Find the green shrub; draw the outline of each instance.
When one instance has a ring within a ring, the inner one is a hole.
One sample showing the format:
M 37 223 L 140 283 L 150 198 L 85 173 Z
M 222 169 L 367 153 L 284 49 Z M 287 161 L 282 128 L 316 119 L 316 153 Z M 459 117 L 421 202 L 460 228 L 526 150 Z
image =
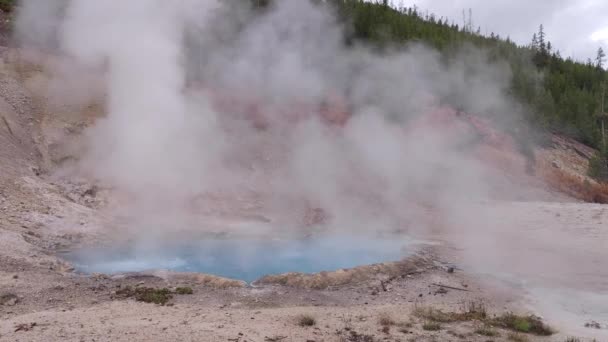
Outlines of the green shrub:
M 115 292 L 119 296 L 125 297 L 127 298 L 132 297 L 139 301 L 147 303 L 153 303 L 161 305 L 165 305 L 172 297 L 171 292 L 167 288 L 155 289 L 156 288 L 142 287 L 133 288 L 129 286 Z
M 178 287 L 177 289 L 176 287 L 175 293 L 179 295 L 189 295 L 193 294 L 193 289 L 190 287 Z
M 491 324 L 498 327 L 524 333 L 528 333 L 543 336 L 548 336 L 553 334 L 553 330 L 544 324 L 541 319 L 533 315 L 527 316 L 521 316 L 511 313 L 507 313 L 492 319 Z
M 8 13 L 12 12 L 16 4 L 16 0 L 0 0 L 0 10 L 6 13 Z

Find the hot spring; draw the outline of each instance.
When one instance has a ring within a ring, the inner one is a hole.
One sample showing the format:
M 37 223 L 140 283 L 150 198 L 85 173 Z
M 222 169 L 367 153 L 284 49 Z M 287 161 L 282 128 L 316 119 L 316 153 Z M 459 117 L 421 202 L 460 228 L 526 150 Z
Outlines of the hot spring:
M 331 271 L 365 265 L 401 260 L 411 254 L 410 242 L 404 237 L 387 237 L 343 235 L 324 235 L 315 237 L 282 239 L 241 238 L 208 238 L 177 242 L 148 244 L 139 243 L 128 245 L 82 249 L 67 253 L 63 256 L 73 264 L 77 271 L 88 273 L 101 273 L 110 274 L 165 269 L 182 272 L 195 272 L 208 274 L 251 282 L 266 275 L 294 272 L 305 273 L 315 273 L 323 271 Z

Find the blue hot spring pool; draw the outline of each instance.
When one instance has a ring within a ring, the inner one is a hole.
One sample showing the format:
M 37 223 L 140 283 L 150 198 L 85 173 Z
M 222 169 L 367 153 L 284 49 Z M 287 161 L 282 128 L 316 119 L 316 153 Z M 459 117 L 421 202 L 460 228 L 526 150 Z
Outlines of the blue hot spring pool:
M 67 253 L 63 256 L 73 264 L 78 271 L 86 273 L 104 273 L 108 274 L 128 272 L 138 272 L 156 269 L 167 269 L 176 271 L 204 273 L 251 282 L 265 275 L 291 272 L 312 273 L 335 270 L 383 262 L 400 260 L 408 255 L 407 238 L 383 238 L 364 236 L 323 236 L 314 238 L 265 240 L 259 239 L 204 239 L 179 243 L 153 244 L 138 243 L 131 246 L 110 247 L 91 249 L 84 249 Z

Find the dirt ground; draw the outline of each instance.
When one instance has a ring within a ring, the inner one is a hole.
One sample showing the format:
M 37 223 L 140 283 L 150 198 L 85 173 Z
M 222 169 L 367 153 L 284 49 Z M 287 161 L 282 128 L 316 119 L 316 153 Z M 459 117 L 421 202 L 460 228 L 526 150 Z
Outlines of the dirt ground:
M 287 341 L 368 341 L 379 340 L 402 341 L 410 340 L 427 341 L 459 340 L 484 341 L 488 338 L 474 333 L 484 324 L 474 321 L 442 324 L 441 330 L 431 333 L 422 329 L 426 321 L 412 314 L 415 309 L 431 307 L 460 312 L 469 302 L 491 303 L 487 308 L 489 312 L 500 313 L 511 307 L 513 298 L 506 289 L 503 293 L 495 287 L 490 291 L 476 284 L 459 271 L 450 273 L 443 267 L 420 264 L 411 268 L 411 272 L 391 280 L 380 276 L 365 282 L 318 290 L 270 285 L 222 288 L 203 284 L 195 277 L 171 277 L 135 275 L 117 277 L 97 276 L 82 276 L 41 268 L 34 268 L 26 263 L 16 263 L 2 270 L 2 288 L 15 294 L 19 299 L 16 305 L 3 307 L 0 325 L 0 340 L 12 341 L 165 341 L 169 340 L 198 341 L 267 341 L 282 337 Z M 122 288 L 140 284 L 157 287 L 192 286 L 194 295 L 176 296 L 166 307 L 117 297 L 117 291 Z M 303 327 L 298 324 L 301 315 L 312 316 L 316 322 L 314 326 Z M 380 320 L 388 316 L 393 322 L 386 331 Z M 506 340 L 510 333 L 496 329 L 502 337 L 495 341 Z M 433 284 L 449 286 L 457 290 Z
M 253 285 L 204 275 L 161 272 L 119 275 L 80 275 L 57 254 L 77 243 L 102 240 L 112 233 L 107 230 L 112 218 L 105 216 L 106 194 L 89 180 L 57 175 L 58 166 L 68 162 L 83 129 L 100 112 L 96 106 L 49 110 L 28 81 L 37 70 L 24 70 L 11 64 L 11 51 L 3 51 L 3 66 L 0 79 L 0 341 L 354 341 L 565 341 L 568 335 L 607 340 L 608 274 L 604 264 L 608 257 L 608 206 L 584 203 L 539 186 L 537 181 L 523 185 L 529 190 L 524 198 L 475 204 L 475 223 L 467 216 L 456 222 L 444 222 L 441 229 L 424 232 L 420 237 L 437 243 L 400 262 L 306 277 L 289 276 Z M 478 319 L 441 324 L 437 331 L 430 330 L 428 319 L 415 314 L 418 310 L 430 307 L 448 312 L 461 312 L 472 303 L 482 303 L 489 316 L 510 312 L 539 315 L 558 332 L 552 336 L 516 335 L 506 329 L 494 328 L 495 336 L 480 335 L 486 325 Z M 177 295 L 165 306 L 140 302 L 118 295 L 126 286 L 165 287 L 191 286 L 194 294 Z M 571 159 L 582 157 L 566 143 L 540 153 L 561 168 Z M 316 322 L 311 327 L 298 324 L 302 315 L 310 315 Z M 588 322 L 596 322 L 599 329 L 584 327 Z

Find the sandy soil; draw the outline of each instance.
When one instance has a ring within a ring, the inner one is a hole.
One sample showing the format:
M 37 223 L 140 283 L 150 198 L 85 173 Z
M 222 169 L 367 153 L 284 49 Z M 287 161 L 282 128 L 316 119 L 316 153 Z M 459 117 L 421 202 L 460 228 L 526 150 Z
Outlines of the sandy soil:
M 484 279 L 495 279 L 525 296 L 524 304 L 572 335 L 607 338 L 606 331 L 594 331 L 584 328 L 585 323 L 595 321 L 604 323 L 608 321 L 608 285 L 606 281 L 608 274 L 603 261 L 608 259 L 608 232 L 605 227 L 608 220 L 608 205 L 569 202 L 510 202 L 487 204 L 479 207 L 479 211 L 493 220 L 487 223 L 485 231 L 467 231 L 467 226 L 461 226 L 461 230 L 444 233 L 440 238 L 458 246 L 458 250 L 452 253 L 454 262 L 467 266 L 467 271 Z
M 486 341 L 483 337 L 473 333 L 480 323 L 472 322 L 445 324 L 440 332 L 430 333 L 422 330 L 423 321 L 413 316 L 411 311 L 418 307 L 432 307 L 458 311 L 471 301 L 481 301 L 503 306 L 487 307 L 494 312 L 500 312 L 510 305 L 507 296 L 500 296 L 498 292 L 490 292 L 471 282 L 458 272 L 450 274 L 441 269 L 433 269 L 420 273 L 416 273 L 381 283 L 377 280 L 322 290 L 313 290 L 271 285 L 266 286 L 219 289 L 184 280 L 177 283 L 169 279 L 137 276 L 118 278 L 96 277 L 79 277 L 72 274 L 59 275 L 37 270 L 26 272 L 6 272 L 2 284 L 17 292 L 22 301 L 4 311 L 0 325 L 0 339 L 10 341 L 47 341 L 51 340 L 80 341 L 141 341 L 160 340 L 217 341 L 233 339 L 253 341 L 262 341 L 282 335 L 291 341 L 352 341 L 352 330 L 359 334 L 373 336 L 375 340 L 440 340 L 453 339 L 455 334 L 462 334 L 470 341 Z M 154 286 L 192 285 L 195 293 L 190 296 L 177 296 L 169 307 L 114 298 L 117 287 L 141 282 Z M 392 326 L 387 334 L 378 320 L 384 315 L 389 315 L 397 323 L 404 323 L 403 327 Z M 302 327 L 297 324 L 299 315 L 312 315 L 318 323 L 313 327 Z M 450 290 L 442 291 L 435 283 L 466 289 L 467 291 Z M 18 328 L 32 323 L 36 325 L 24 331 Z M 31 286 L 44 278 L 44 285 Z M 10 278 L 10 273 L 20 275 L 17 279 Z M 509 334 L 502 331 L 504 338 Z

